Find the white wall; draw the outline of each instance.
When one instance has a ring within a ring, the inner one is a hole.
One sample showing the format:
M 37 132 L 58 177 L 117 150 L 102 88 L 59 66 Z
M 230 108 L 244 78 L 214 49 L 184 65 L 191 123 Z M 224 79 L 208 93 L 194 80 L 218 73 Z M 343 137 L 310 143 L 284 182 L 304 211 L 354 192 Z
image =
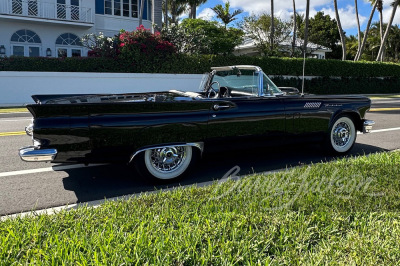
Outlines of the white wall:
M 105 93 L 123 93 L 142 92 L 167 91 L 173 89 L 187 91 L 198 91 L 202 76 L 197 74 L 147 74 L 125 73 L 74 73 L 70 72 L 66 73 L 56 72 L 16 72 L 0 71 L 0 106 L 19 106 L 33 102 L 30 96 L 36 94 L 82 94 Z

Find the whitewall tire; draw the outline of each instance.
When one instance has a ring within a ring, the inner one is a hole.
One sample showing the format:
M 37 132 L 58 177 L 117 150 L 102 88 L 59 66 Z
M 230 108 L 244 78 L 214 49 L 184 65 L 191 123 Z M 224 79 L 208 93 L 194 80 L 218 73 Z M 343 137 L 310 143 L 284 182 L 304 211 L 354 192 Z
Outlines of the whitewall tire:
M 141 153 L 136 160 L 136 166 L 141 175 L 153 181 L 166 181 L 175 180 L 183 176 L 189 169 L 194 164 L 197 153 L 191 146 L 166 146 L 168 147 L 163 147 L 147 150 Z
M 356 140 L 357 132 L 353 121 L 350 117 L 346 116 L 342 116 L 337 118 L 334 122 L 330 128 L 329 133 L 329 138 L 328 143 L 329 149 L 335 153 L 342 154 L 347 153 L 353 146 Z

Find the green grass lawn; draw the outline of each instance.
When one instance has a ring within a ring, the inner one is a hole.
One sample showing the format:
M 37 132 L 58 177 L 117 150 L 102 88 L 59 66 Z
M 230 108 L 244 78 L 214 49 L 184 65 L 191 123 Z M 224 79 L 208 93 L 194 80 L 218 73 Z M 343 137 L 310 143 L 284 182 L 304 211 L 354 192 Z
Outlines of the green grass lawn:
M 145 195 L 125 201 L 108 202 L 97 208 L 80 208 L 76 210 L 62 211 L 55 215 L 43 215 L 24 218 L 6 219 L 0 223 L 0 265 L 21 264 L 111 265 L 132 264 L 182 265 L 259 264 L 312 264 L 327 263 L 347 265 L 352 264 L 397 264 L 400 260 L 400 152 L 390 152 L 306 166 L 271 175 L 252 175 L 236 181 L 231 180 L 204 187 L 192 187 Z

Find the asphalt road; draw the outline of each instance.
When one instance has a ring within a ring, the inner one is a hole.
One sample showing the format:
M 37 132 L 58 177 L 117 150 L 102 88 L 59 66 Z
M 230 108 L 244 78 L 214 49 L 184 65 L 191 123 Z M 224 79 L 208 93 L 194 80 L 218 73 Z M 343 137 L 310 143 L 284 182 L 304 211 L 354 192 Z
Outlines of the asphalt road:
M 0 216 L 10 214 L 96 200 L 155 190 L 168 187 L 165 185 L 155 186 L 142 180 L 133 168 L 125 165 L 103 165 L 86 167 L 82 165 L 58 165 L 47 163 L 29 163 L 20 161 L 17 150 L 21 147 L 31 145 L 31 138 L 25 135 L 17 135 L 13 136 L 6 132 L 21 132 L 29 124 L 31 118 L 29 113 L 0 114 Z M 300 145 L 295 147 L 273 148 L 213 154 L 202 159 L 192 173 L 179 183 L 183 185 L 194 184 L 220 179 L 234 166 L 240 166 L 240 175 L 252 173 L 257 173 L 294 166 L 336 159 L 332 157 L 327 157 L 318 145 Z M 358 155 L 400 149 L 400 99 L 375 100 L 371 110 L 378 108 L 395 108 L 376 110 L 367 114 L 367 118 L 376 122 L 373 133 L 357 136 L 357 142 L 349 155 Z M 169 188 L 180 184 L 169 184 Z M 385 132 L 381 130 L 391 129 Z

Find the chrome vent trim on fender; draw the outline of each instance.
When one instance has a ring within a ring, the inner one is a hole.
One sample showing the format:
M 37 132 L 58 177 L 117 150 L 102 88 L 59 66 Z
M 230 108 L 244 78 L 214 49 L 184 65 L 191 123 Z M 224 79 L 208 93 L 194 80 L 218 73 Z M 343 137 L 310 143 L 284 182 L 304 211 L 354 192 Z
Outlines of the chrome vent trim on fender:
M 306 105 L 305 103 L 304 108 L 311 109 L 315 109 L 320 108 L 321 104 L 321 102 L 306 102 Z

